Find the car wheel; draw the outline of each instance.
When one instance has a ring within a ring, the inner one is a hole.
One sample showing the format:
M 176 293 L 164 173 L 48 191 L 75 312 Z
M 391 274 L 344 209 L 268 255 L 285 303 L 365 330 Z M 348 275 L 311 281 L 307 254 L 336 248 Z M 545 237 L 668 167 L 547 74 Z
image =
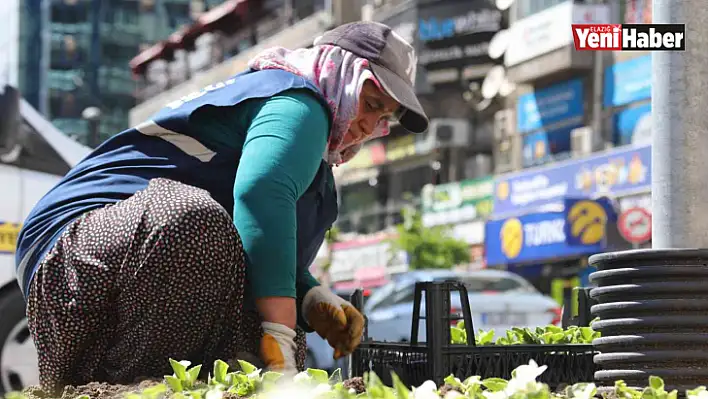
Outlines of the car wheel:
M 0 296 L 0 396 L 5 393 L 13 391 L 19 391 L 30 385 L 35 385 L 39 383 L 39 379 L 36 349 L 31 339 L 25 314 L 25 301 L 19 289 L 13 289 Z

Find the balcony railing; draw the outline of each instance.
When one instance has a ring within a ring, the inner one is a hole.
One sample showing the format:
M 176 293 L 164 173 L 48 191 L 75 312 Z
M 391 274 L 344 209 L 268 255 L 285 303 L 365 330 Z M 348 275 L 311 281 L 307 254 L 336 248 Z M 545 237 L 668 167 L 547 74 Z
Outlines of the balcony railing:
M 383 205 L 376 203 L 369 207 L 345 212 L 337 218 L 336 225 L 342 233 L 370 234 L 391 228 L 403 222 L 401 214 L 402 209 L 406 206 L 412 205 L 416 207 L 420 207 L 420 197 L 414 197 L 411 201 L 397 200 L 389 200 L 387 205 Z
M 263 10 L 258 17 L 233 34 L 228 35 L 218 32 L 203 35 L 196 40 L 194 52 L 176 51 L 172 60 L 158 60 L 151 63 L 146 74 L 138 78 L 138 88 L 135 94 L 139 103 L 152 98 L 157 94 L 173 88 L 187 81 L 200 72 L 208 70 L 267 42 L 272 38 L 285 30 L 325 9 L 325 0 L 299 0 L 294 2 L 292 12 L 277 4 L 270 5 L 269 9 Z

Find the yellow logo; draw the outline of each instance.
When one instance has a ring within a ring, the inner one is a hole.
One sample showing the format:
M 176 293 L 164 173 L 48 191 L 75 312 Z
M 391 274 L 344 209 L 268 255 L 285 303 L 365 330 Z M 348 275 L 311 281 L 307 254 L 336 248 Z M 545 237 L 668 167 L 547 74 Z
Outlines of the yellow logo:
M 0 253 L 15 253 L 16 248 L 16 244 L 19 233 L 21 229 L 21 225 L 7 222 L 0 222 Z
M 523 246 L 523 227 L 521 221 L 515 218 L 511 218 L 504 222 L 500 231 L 501 249 L 505 256 L 510 259 L 516 258 L 520 253 Z
M 507 181 L 497 182 L 497 187 L 496 189 L 497 193 L 497 197 L 501 200 L 505 200 L 508 198 L 509 194 L 509 184 Z
M 583 200 L 577 202 L 570 210 L 568 214 L 568 222 L 571 226 L 571 235 L 580 239 L 581 244 L 588 245 L 597 244 L 604 238 L 607 219 L 607 214 L 601 205 L 594 201 L 587 200 Z

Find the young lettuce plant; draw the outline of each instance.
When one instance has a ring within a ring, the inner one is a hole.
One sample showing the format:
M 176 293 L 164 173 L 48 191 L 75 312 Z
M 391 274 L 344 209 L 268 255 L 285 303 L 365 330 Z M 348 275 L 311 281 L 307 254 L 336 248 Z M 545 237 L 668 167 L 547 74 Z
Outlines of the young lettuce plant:
M 169 361 L 175 374 L 169 376 L 167 375 L 164 377 L 171 390 L 176 393 L 179 393 L 185 390 L 192 390 L 195 386 L 201 370 L 201 364 L 188 369 L 191 364 L 191 362 L 185 360 L 179 361 L 170 358 Z
M 505 331 L 505 334 L 494 341 L 494 330 L 485 331 L 481 330 L 476 334 L 476 345 L 487 345 L 494 344 L 499 345 L 538 344 L 590 344 L 595 339 L 601 336 L 600 332 L 595 331 L 590 327 L 583 327 L 571 326 L 566 329 L 553 325 L 550 325 L 542 328 L 538 327 L 534 329 L 514 327 L 510 330 Z M 468 338 L 464 326 L 464 322 L 460 321 L 456 326 L 451 327 L 451 342 L 454 344 L 467 344 Z
M 330 375 L 324 370 L 310 368 L 295 375 L 292 379 L 270 389 L 264 389 L 257 394 L 257 399 L 280 399 L 282 398 L 295 399 L 305 398 L 310 399 L 355 399 L 356 395 L 353 391 L 344 387 L 340 369 L 337 370 Z
M 654 376 L 649 376 L 649 386 L 644 389 L 642 393 L 642 399 L 677 399 L 678 395 L 678 390 L 673 390 L 668 393 L 665 389 L 665 385 L 664 381 L 660 377 Z
M 467 398 L 472 399 L 481 398 L 483 385 L 480 376 L 472 376 L 467 378 L 463 381 L 453 375 L 449 375 L 451 376 L 446 377 L 444 381 L 445 383 L 453 388 Z
M 686 395 L 687 399 L 708 399 L 708 391 L 705 386 L 700 386 L 694 389 L 686 391 Z
M 452 344 L 461 344 L 463 345 L 468 343 L 467 335 L 465 327 L 464 321 L 459 321 L 456 326 L 451 327 L 451 340 Z M 488 345 L 493 343 L 494 337 L 494 330 L 484 331 L 480 328 L 475 338 L 476 345 Z
M 130 393 L 126 395 L 126 399 L 158 399 L 163 398 L 166 394 L 167 390 L 167 386 L 164 384 L 158 384 L 144 389 L 139 393 Z

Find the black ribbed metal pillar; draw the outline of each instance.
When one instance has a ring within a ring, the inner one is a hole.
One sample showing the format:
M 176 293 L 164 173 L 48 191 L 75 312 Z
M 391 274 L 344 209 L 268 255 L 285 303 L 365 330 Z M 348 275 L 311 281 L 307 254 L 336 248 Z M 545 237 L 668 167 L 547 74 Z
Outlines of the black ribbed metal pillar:
M 708 384 L 708 250 L 682 249 L 663 250 L 647 249 L 600 254 L 590 257 L 589 264 L 597 268 L 597 272 L 591 274 L 590 279 L 598 287 L 591 289 L 590 296 L 599 303 L 592 307 L 592 314 L 601 319 L 592 325 L 603 337 L 592 342 L 595 349 L 600 352 L 594 359 L 598 369 L 594 377 L 600 386 L 612 386 L 616 380 L 625 380 L 629 386 L 646 386 L 650 375 L 662 377 L 669 388 L 682 390 Z

